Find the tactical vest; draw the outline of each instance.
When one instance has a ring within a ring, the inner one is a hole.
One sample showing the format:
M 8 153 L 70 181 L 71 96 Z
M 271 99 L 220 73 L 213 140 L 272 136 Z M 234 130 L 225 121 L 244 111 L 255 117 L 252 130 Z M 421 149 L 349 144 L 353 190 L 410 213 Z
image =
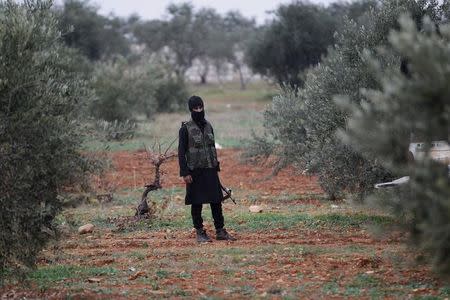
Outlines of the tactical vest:
M 188 168 L 191 170 L 199 168 L 216 168 L 218 164 L 217 159 L 217 154 L 215 146 L 215 142 L 211 124 L 208 122 L 206 122 L 203 133 L 201 130 L 193 120 L 183 123 L 186 127 L 188 132 L 188 150 L 186 153 L 186 157 Z

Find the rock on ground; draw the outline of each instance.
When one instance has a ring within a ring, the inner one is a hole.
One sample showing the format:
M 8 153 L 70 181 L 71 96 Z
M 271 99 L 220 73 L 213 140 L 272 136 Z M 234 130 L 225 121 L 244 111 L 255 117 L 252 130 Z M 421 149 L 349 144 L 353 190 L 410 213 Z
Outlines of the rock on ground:
M 79 234 L 83 234 L 92 233 L 95 226 L 92 224 L 88 224 L 84 225 L 80 227 L 79 226 L 78 232 Z

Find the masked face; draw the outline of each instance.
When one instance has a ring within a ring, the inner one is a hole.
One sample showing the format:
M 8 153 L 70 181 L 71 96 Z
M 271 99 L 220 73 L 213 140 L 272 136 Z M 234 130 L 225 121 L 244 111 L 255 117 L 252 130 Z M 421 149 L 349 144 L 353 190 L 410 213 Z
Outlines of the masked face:
M 203 107 L 196 107 L 198 108 L 194 108 L 191 112 L 191 116 L 194 122 L 199 123 L 204 123 L 205 119 L 204 120 L 205 114 Z

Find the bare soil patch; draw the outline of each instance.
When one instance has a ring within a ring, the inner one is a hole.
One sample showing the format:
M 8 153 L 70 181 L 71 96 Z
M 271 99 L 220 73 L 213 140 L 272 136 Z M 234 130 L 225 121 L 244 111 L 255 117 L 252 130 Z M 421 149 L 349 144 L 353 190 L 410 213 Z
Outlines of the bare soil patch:
M 227 186 L 254 191 L 259 191 L 268 194 L 290 193 L 305 194 L 322 194 L 323 192 L 314 176 L 297 175 L 292 166 L 283 170 L 275 177 L 270 177 L 272 170 L 270 167 L 262 166 L 257 166 L 241 163 L 240 158 L 241 152 L 233 149 L 217 150 L 221 168 L 220 175 L 222 183 Z M 151 165 L 148 161 L 145 151 L 132 152 L 124 151 L 112 153 L 114 165 L 114 170 L 107 175 L 108 179 L 120 188 L 125 188 L 142 187 L 153 180 L 154 171 Z M 161 167 L 163 174 L 163 187 L 168 188 L 175 186 L 183 187 L 184 183 L 179 176 L 178 160 L 173 159 Z

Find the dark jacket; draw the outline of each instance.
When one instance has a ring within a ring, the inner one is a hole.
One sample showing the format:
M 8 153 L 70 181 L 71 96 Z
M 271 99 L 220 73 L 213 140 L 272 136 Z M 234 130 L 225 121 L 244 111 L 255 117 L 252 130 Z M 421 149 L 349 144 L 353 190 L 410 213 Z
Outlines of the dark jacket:
M 192 184 L 186 184 L 186 192 L 185 205 L 194 204 L 215 203 L 219 203 L 223 200 L 223 196 L 218 175 L 218 171 L 220 171 L 219 163 L 216 168 L 205 168 L 190 170 L 187 165 L 186 154 L 188 147 L 188 131 L 186 127 L 182 125 L 179 131 L 179 136 L 178 155 L 180 171 L 180 176 L 185 177 L 183 176 L 191 175 L 193 179 Z M 202 126 L 198 127 L 203 130 Z

